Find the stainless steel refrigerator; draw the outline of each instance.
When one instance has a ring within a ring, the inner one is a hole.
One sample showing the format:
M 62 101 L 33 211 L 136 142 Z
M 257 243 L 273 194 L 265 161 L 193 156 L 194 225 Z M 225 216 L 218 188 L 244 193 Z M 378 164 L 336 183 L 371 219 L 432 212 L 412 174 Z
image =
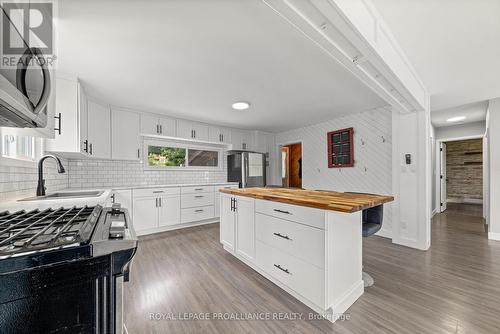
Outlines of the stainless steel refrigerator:
M 239 182 L 240 188 L 253 187 L 264 187 L 266 184 L 266 159 L 265 154 L 256 152 L 231 150 L 233 151 L 228 151 L 227 164 L 228 182 Z

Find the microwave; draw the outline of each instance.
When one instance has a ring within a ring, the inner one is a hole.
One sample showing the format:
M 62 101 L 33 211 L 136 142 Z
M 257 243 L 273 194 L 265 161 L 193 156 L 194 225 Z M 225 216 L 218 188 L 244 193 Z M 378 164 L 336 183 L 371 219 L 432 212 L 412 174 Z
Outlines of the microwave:
M 50 94 L 51 86 L 50 72 L 43 54 L 38 48 L 30 47 L 25 42 L 21 52 L 15 56 L 17 59 L 13 66 L 0 66 L 0 127 L 35 128 L 44 128 L 47 124 L 47 106 Z M 3 20 L 10 20 L 1 7 L 0 10 Z M 17 29 L 11 29 L 11 32 L 18 33 Z

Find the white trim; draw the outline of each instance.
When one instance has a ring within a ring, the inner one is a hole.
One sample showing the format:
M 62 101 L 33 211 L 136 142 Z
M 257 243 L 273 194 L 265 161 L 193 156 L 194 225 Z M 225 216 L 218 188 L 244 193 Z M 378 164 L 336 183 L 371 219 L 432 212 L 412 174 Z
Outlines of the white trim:
M 301 146 L 302 172 L 304 169 L 304 162 L 305 162 L 303 157 L 304 147 L 303 140 L 301 139 L 299 140 L 292 140 L 279 143 L 277 145 L 278 150 L 277 151 L 278 172 L 279 178 L 280 183 L 278 184 L 283 185 L 282 171 L 282 163 L 281 148 L 284 146 L 295 144 L 300 144 Z M 302 189 L 304 185 L 303 179 L 303 177 L 301 183 Z
M 383 228 L 382 228 L 374 235 L 381 237 L 388 238 L 388 239 L 392 239 L 392 230 Z
M 493 240 L 500 241 L 500 233 L 496 232 L 488 232 L 488 239 Z
M 431 213 L 431 219 L 438 213 L 437 206 Z
M 198 226 L 203 225 L 218 223 L 220 222 L 220 218 L 218 217 L 213 217 L 215 218 L 210 218 L 202 221 L 198 221 L 187 223 L 171 225 L 142 230 L 136 231 L 136 236 L 141 236 L 154 235 L 158 233 L 181 229 Z

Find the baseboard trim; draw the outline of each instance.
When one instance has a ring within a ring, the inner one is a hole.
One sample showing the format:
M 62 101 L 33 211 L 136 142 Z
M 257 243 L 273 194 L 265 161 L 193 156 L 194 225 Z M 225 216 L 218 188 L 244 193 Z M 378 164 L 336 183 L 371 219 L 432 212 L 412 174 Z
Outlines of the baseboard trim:
M 392 230 L 382 228 L 382 229 L 378 231 L 375 235 L 378 236 L 390 239 L 392 239 Z
M 428 246 L 424 243 L 414 239 L 402 238 L 393 238 L 392 241 L 393 243 L 415 249 L 419 250 L 426 251 L 430 248 L 430 243 Z
M 500 241 L 500 233 L 494 232 L 488 232 L 488 239 L 493 240 Z
M 197 221 L 189 223 L 180 224 L 165 226 L 158 228 L 136 231 L 136 235 L 139 236 L 143 236 L 150 235 L 158 233 L 181 229 L 192 227 L 209 224 L 217 223 L 221 220 L 218 216 L 217 218 L 213 218 L 201 221 Z

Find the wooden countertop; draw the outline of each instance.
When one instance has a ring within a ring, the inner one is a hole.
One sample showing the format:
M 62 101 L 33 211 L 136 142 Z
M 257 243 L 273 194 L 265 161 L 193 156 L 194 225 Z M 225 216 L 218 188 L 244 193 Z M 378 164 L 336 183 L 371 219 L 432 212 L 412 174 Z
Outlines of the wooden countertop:
M 263 200 L 267 200 L 308 207 L 342 212 L 351 213 L 383 204 L 394 200 L 395 197 L 372 194 L 347 193 L 331 191 L 305 190 L 294 188 L 228 188 L 219 190 L 223 193 L 254 198 Z

